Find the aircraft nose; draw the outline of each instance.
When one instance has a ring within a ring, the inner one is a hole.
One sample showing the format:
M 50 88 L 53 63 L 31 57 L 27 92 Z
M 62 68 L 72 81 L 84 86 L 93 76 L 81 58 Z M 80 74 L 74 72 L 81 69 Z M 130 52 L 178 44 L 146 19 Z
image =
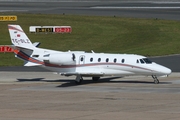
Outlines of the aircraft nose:
M 172 74 L 170 73 L 172 72 L 171 69 L 164 67 L 164 70 L 163 68 L 162 73 L 164 73 L 166 75 Z
M 157 68 L 155 74 L 159 75 L 157 74 L 162 75 L 167 75 L 171 74 L 172 71 L 170 71 L 172 70 L 164 66 L 156 64 L 157 65 L 156 68 Z

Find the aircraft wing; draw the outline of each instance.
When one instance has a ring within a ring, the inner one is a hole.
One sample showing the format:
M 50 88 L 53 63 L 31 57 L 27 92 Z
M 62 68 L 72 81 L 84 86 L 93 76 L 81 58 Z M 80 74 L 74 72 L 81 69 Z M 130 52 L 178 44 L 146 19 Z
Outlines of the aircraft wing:
M 97 72 L 89 72 L 83 71 L 85 72 L 73 72 L 59 73 L 60 74 L 66 76 L 78 75 L 85 76 L 103 76 L 104 74 L 105 73 Z
M 100 69 L 96 68 L 98 69 L 88 68 L 90 69 L 77 70 L 77 72 L 73 72 L 59 73 L 59 74 L 67 76 L 76 75 L 87 76 L 91 77 L 92 76 L 98 76 L 113 75 L 115 74 L 118 75 L 116 74 L 124 76 L 125 75 L 134 74 L 132 72 L 120 70 L 105 69 Z

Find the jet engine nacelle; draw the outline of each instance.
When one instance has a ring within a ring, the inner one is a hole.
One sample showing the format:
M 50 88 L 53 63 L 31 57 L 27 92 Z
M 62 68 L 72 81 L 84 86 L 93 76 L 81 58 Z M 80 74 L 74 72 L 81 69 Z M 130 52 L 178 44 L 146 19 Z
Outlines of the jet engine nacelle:
M 72 53 L 58 53 L 56 54 L 51 54 L 48 56 L 49 57 L 43 60 L 47 63 L 59 65 L 75 65 L 75 55 Z

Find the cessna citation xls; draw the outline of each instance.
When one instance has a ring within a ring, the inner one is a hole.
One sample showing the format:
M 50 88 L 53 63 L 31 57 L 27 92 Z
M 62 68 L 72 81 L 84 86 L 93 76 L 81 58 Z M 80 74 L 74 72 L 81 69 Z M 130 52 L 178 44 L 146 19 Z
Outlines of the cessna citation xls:
M 166 76 L 170 74 L 171 70 L 168 68 L 150 61 L 149 59 L 145 57 L 140 55 L 126 54 L 114 54 L 98 53 L 94 53 L 92 50 L 92 53 L 87 53 L 83 51 L 69 51 L 65 52 L 46 49 L 40 48 L 37 47 L 38 44 L 32 44 L 31 42 L 22 29 L 19 25 L 8 25 L 8 27 L 11 39 L 13 45 L 11 46 L 14 50 L 15 56 L 25 61 L 24 66 L 39 66 L 58 73 L 58 74 L 66 76 L 70 76 L 72 75 L 76 76 L 75 82 L 78 84 L 82 83 L 83 77 L 92 77 L 92 80 L 97 81 L 100 77 L 105 76 L 112 76 L 110 75 L 119 76 L 124 76 L 137 75 L 150 76 L 154 79 L 154 83 L 157 84 L 159 83 L 158 76 Z

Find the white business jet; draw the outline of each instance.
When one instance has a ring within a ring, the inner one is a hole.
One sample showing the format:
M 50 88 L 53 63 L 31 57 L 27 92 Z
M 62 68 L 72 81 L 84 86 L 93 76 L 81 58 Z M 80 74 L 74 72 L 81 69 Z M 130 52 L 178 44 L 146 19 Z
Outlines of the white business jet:
M 97 81 L 100 77 L 105 76 L 124 76 L 137 75 L 150 76 L 154 79 L 154 83 L 157 84 L 159 83 L 158 76 L 166 76 L 170 74 L 171 70 L 168 68 L 150 61 L 149 59 L 145 57 L 140 55 L 128 54 L 115 54 L 99 53 L 95 53 L 92 51 L 91 53 L 87 53 L 83 51 L 67 51 L 67 52 L 51 50 L 47 49 L 39 48 L 37 47 L 38 43 L 32 44 L 31 42 L 22 29 L 19 25 L 8 25 L 8 27 L 10 35 L 14 50 L 15 56 L 25 61 L 24 66 L 39 66 L 55 72 L 61 75 L 67 76 L 71 76 L 72 75 L 76 76 L 75 82 L 78 84 L 82 83 L 83 77 L 92 77 L 92 80 Z

